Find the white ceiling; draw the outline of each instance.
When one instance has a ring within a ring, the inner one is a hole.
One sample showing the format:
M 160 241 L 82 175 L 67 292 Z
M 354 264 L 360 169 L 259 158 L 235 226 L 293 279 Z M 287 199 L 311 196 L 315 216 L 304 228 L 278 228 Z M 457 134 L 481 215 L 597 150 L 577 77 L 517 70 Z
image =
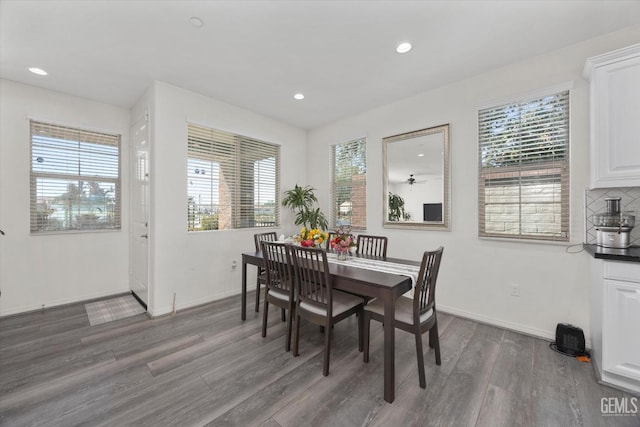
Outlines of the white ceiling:
M 124 107 L 131 108 L 154 79 L 164 81 L 308 130 L 479 73 L 625 27 L 640 24 L 640 0 L 537 1 L 516 0 L 486 1 L 205 1 L 0 0 L 0 77 Z M 413 42 L 414 50 L 402 56 L 395 52 L 396 43 L 407 40 Z M 50 73 L 45 77 L 34 76 L 26 70 L 30 66 L 42 67 Z M 194 15 L 204 20 L 204 27 L 196 28 L 188 22 Z M 292 99 L 295 92 L 305 93 L 303 102 Z

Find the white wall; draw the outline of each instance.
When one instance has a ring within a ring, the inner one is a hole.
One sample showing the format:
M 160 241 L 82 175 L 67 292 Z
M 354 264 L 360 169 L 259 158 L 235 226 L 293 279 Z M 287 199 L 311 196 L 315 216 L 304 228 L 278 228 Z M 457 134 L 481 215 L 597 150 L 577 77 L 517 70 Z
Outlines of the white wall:
M 361 135 L 367 135 L 367 233 L 389 236 L 389 256 L 419 259 L 423 251 L 443 245 L 445 249 L 438 285 L 437 302 L 442 310 L 552 339 L 557 322 L 568 322 L 582 327 L 589 338 L 589 259 L 586 253 L 568 254 L 565 245 L 479 239 L 477 221 L 477 108 L 481 106 L 572 81 L 571 103 L 571 243 L 582 243 L 584 229 L 582 203 L 584 190 L 588 185 L 589 127 L 588 84 L 581 76 L 586 57 L 636 43 L 640 38 L 640 27 L 635 27 L 547 54 L 360 114 L 311 131 L 308 136 L 308 145 L 316 164 L 329 164 L 329 145 L 347 141 Z M 382 193 L 382 137 L 444 124 L 451 123 L 452 205 L 452 230 L 448 232 L 386 229 L 382 227 L 382 203 L 386 198 Z M 329 209 L 329 182 L 325 171 L 309 168 L 309 183 L 321 191 L 323 209 Z M 509 296 L 512 284 L 520 285 L 520 298 Z
M 166 314 L 172 310 L 173 297 L 175 292 L 177 309 L 203 303 L 239 293 L 241 288 L 241 252 L 254 249 L 253 236 L 257 229 L 227 230 L 188 233 L 186 221 L 187 187 L 187 121 L 256 138 L 281 145 L 282 176 L 281 183 L 283 191 L 292 187 L 297 183 L 306 184 L 306 132 L 265 117 L 162 82 L 155 82 L 153 92 L 153 104 L 151 121 L 153 130 L 151 163 L 152 213 L 150 240 L 152 256 L 151 262 L 153 290 L 148 310 L 154 315 Z M 288 211 L 282 211 L 281 219 L 283 226 L 277 232 L 293 233 L 293 217 Z M 251 290 L 255 284 L 255 271 L 250 267 L 248 274 L 248 286 Z M 238 267 L 232 270 L 231 262 L 236 260 Z M 262 231 L 270 231 L 274 229 L 258 229 Z
M 122 230 L 113 232 L 31 235 L 29 229 L 29 202 L 30 144 L 29 119 L 122 134 L 122 160 L 121 171 L 123 183 L 128 183 L 128 152 L 129 110 L 5 80 L 0 81 L 0 226 L 7 234 L 0 237 L 0 316 L 128 291 L 128 185 L 122 187 Z

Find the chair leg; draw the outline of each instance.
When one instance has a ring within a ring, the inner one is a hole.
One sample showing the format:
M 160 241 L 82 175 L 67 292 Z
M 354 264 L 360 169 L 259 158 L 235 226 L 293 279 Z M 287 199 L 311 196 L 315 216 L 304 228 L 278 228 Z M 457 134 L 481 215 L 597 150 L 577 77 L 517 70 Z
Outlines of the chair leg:
M 431 347 L 434 348 L 435 352 L 436 361 L 436 365 L 441 365 L 441 358 L 440 351 L 439 336 L 437 322 L 436 322 L 429 332 L 429 342 Z
M 261 289 L 260 281 L 257 277 L 256 282 L 256 295 L 255 308 L 255 312 L 259 312 L 260 297 L 260 293 Z
M 268 302 L 267 297 L 265 292 L 264 304 L 263 313 L 262 334 L 262 338 L 266 337 L 267 324 L 268 320 Z
M 284 308 L 282 308 L 281 311 L 281 316 L 282 322 L 285 322 L 286 320 L 286 312 Z
M 332 328 L 328 323 L 325 329 L 325 350 L 324 354 L 323 373 L 324 376 L 328 376 L 329 372 L 330 356 L 331 338 L 332 334 Z
M 429 330 L 429 338 L 428 343 L 429 347 L 433 349 L 435 345 L 434 333 L 434 329 L 437 330 L 437 318 L 436 320 L 433 327 L 430 329 Z M 437 332 L 435 336 L 437 339 Z
M 425 370 L 424 363 L 424 359 L 422 341 L 422 336 L 418 328 L 415 332 L 416 352 L 417 354 L 418 370 L 420 387 L 424 389 L 426 388 Z
M 299 356 L 299 342 L 300 322 L 301 318 L 297 313 L 296 316 L 295 321 L 296 325 L 295 328 L 293 355 L 295 357 Z M 291 318 L 292 314 L 290 314 Z
M 293 321 L 293 312 L 294 308 L 291 304 L 289 307 L 289 313 L 287 325 L 287 329 L 286 346 L 285 351 L 289 352 L 291 348 L 292 327 Z
M 362 316 L 363 320 L 363 362 L 368 364 L 369 360 L 369 352 L 370 330 L 370 323 L 371 317 L 369 313 L 365 311 Z
M 359 352 L 363 352 L 363 330 L 364 318 L 364 314 L 363 310 L 359 312 L 358 313 L 358 344 Z

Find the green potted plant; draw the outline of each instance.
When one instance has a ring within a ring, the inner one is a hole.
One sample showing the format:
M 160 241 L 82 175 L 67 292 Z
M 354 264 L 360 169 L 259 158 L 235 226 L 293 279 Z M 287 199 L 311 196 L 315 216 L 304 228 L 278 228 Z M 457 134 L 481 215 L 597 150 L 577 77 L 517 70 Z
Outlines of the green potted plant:
M 295 212 L 295 219 L 294 223 L 298 226 L 303 226 L 309 229 L 317 229 L 326 230 L 328 227 L 328 222 L 324 214 L 319 208 L 314 206 L 318 201 L 314 193 L 315 189 L 309 186 L 302 187 L 296 184 L 294 188 L 283 192 L 285 196 L 282 201 L 282 205 L 289 208 Z
M 409 213 L 405 212 L 404 207 L 405 202 L 403 198 L 399 195 L 389 192 L 388 209 L 388 221 L 394 221 L 407 220 L 411 217 Z

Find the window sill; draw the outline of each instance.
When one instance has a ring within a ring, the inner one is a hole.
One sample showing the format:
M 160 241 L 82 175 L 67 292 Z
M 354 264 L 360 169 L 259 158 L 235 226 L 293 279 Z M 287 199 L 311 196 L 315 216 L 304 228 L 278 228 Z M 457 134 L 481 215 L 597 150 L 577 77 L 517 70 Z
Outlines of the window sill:
M 527 238 L 506 238 L 494 237 L 478 236 L 479 240 L 493 241 L 524 244 L 537 244 L 559 246 L 569 246 L 577 244 L 583 244 L 580 242 L 573 242 L 569 240 L 564 241 L 556 240 L 547 240 Z

